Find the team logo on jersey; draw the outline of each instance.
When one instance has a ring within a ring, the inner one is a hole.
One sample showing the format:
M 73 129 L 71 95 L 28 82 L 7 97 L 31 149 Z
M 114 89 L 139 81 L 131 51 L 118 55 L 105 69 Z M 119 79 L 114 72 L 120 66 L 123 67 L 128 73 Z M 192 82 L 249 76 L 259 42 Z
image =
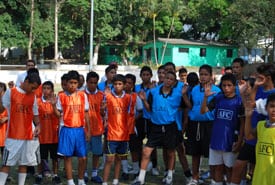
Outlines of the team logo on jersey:
M 222 119 L 228 120 L 232 120 L 233 115 L 233 111 L 224 109 L 218 109 L 217 112 L 217 118 Z
M 32 113 L 32 107 L 27 105 L 20 104 L 16 104 L 16 111 L 17 113 L 30 114 Z
M 273 156 L 274 154 L 274 144 L 270 143 L 259 142 L 258 145 L 258 154 L 263 155 Z

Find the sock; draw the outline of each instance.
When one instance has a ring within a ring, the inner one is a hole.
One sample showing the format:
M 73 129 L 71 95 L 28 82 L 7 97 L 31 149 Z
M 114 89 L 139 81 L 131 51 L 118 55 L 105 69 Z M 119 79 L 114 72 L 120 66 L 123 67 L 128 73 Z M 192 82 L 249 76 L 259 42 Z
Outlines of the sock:
M 53 174 L 53 177 L 58 177 L 58 175 L 57 174 Z
M 213 185 L 223 185 L 223 182 L 217 182 Z
M 172 178 L 173 176 L 173 170 L 168 170 L 167 175 L 167 176 Z
M 146 170 L 141 169 L 139 173 L 138 180 L 142 183 L 140 184 L 144 184 L 145 177 L 146 171 Z
M 41 178 L 42 178 L 42 174 L 38 174 L 37 176 Z
M 18 173 L 18 185 L 24 185 L 25 184 L 25 180 L 27 175 L 27 173 Z
M 122 171 L 127 174 L 128 174 L 128 160 L 123 160 L 121 161 L 122 167 Z
M 134 162 L 132 163 L 133 169 L 133 171 L 139 171 L 139 162 Z
M 113 179 L 113 183 L 111 184 L 116 185 L 119 183 L 118 179 Z
M 92 177 L 96 177 L 98 172 L 98 170 L 97 169 L 93 169 L 92 172 Z
M 184 175 L 187 177 L 191 177 L 192 175 L 190 170 L 186 170 L 185 172 L 184 170 Z
M 8 174 L 9 173 L 0 172 L 0 185 L 5 185 L 6 179 L 7 181 Z
M 75 185 L 73 179 L 69 179 L 68 181 L 67 179 L 67 185 Z
M 240 184 L 232 183 L 232 181 L 230 185 L 238 185 Z
M 88 177 L 88 173 L 87 170 L 85 170 L 84 175 L 86 177 Z
M 107 182 L 103 182 L 102 185 L 108 185 L 108 183 Z
M 85 183 L 84 179 L 78 179 L 78 185 L 84 185 Z

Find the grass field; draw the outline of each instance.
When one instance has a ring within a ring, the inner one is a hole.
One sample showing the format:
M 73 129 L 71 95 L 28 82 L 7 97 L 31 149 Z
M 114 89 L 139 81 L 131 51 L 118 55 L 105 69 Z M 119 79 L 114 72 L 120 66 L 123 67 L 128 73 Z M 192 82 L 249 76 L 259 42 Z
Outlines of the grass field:
M 162 181 L 164 168 L 162 157 L 162 153 L 161 149 L 158 149 L 158 166 L 160 171 L 160 175 L 158 176 L 152 176 L 150 171 L 146 175 L 146 185 L 156 185 L 161 184 L 161 179 Z M 176 163 L 176 168 L 175 170 L 173 184 L 176 185 L 182 185 L 186 184 L 186 180 L 183 171 L 179 162 L 177 158 Z M 5 184 L 10 185 L 17 185 L 17 167 L 13 167 L 10 172 L 11 181 Z M 64 166 L 62 160 L 60 163 L 59 170 L 59 174 L 61 178 L 62 182 L 63 185 L 66 185 L 67 183 L 65 176 Z M 77 158 L 74 158 L 73 163 L 74 168 L 73 172 L 76 185 L 77 185 Z M 25 184 L 28 185 L 33 185 L 34 183 L 34 179 L 36 179 L 32 176 L 28 176 Z M 201 167 L 202 170 L 207 170 L 208 168 L 207 161 L 208 160 L 204 159 L 203 160 Z M 47 178 L 44 178 L 42 184 L 45 185 L 52 184 L 51 179 Z M 120 180 L 120 184 L 122 185 L 126 185 L 131 184 L 132 179 L 134 178 L 130 176 L 131 180 L 127 181 L 124 181 Z M 88 167 L 89 173 L 91 170 L 91 154 L 89 154 L 89 163 Z M 113 175 L 111 172 L 109 179 L 109 184 L 112 184 Z M 191 159 L 188 155 L 188 159 L 190 167 L 191 167 Z M 86 184 L 92 185 L 90 184 L 95 184 L 90 181 Z M 98 173 L 102 176 L 102 170 Z M 204 182 L 205 185 L 209 184 L 209 182 Z

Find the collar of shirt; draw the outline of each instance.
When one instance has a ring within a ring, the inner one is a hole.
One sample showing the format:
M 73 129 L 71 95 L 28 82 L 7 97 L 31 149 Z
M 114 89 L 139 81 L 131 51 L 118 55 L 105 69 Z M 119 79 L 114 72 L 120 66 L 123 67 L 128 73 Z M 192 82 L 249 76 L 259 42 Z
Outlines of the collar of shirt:
M 120 96 L 117 95 L 113 89 L 112 88 L 111 92 L 115 97 L 119 98 L 123 98 L 125 95 L 126 94 L 125 91 L 122 91 L 122 95 Z
M 89 91 L 89 90 L 86 86 L 85 91 L 86 93 L 91 94 L 95 94 L 99 91 L 98 90 L 97 88 L 94 92 Z

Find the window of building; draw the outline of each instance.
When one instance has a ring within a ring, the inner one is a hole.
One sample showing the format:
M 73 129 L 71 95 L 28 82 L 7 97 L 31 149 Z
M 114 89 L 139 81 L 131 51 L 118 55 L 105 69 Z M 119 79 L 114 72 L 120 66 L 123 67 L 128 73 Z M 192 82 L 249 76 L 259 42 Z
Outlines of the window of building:
M 233 54 L 233 49 L 227 49 L 227 56 L 226 54 L 227 58 L 232 58 Z
M 200 55 L 201 57 L 205 57 L 206 55 L 206 48 L 200 48 Z
M 179 53 L 189 53 L 189 48 L 180 48 L 178 49 Z

